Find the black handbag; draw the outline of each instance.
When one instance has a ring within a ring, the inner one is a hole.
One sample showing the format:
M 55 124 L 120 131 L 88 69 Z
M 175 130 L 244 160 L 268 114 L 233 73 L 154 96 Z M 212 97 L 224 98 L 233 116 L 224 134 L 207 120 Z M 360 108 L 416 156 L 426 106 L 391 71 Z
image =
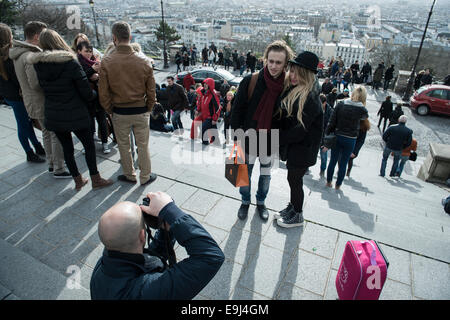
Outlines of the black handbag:
M 336 144 L 337 136 L 333 133 L 328 134 L 330 135 L 325 135 L 323 141 L 323 145 L 328 149 L 332 149 L 335 145 Z
M 417 153 L 413 151 L 410 152 L 409 160 L 412 161 L 416 161 L 417 159 Z

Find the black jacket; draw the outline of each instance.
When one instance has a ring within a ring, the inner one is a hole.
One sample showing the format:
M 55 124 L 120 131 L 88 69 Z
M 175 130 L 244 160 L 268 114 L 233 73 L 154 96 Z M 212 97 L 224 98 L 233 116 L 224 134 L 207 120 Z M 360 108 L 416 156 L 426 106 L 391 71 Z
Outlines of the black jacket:
M 337 93 L 330 92 L 327 96 L 327 103 L 333 108 L 334 108 L 336 100 L 337 100 Z
M 333 109 L 327 102 L 326 105 L 325 109 L 323 113 L 324 113 L 323 120 L 323 129 L 322 140 L 321 145 L 323 145 L 323 138 L 325 134 L 325 129 L 326 129 L 330 119 L 333 112 Z
M 15 101 L 22 101 L 22 97 L 20 93 L 20 85 L 16 76 L 13 61 L 9 58 L 5 61 L 3 61 L 5 70 L 9 80 L 5 80 L 0 74 L 0 96 L 8 100 Z
M 360 127 L 360 120 L 368 119 L 368 110 L 359 102 L 354 102 L 350 100 L 346 100 L 345 102 L 341 102 L 337 104 L 331 117 L 326 130 L 325 134 L 327 135 L 333 132 L 337 135 L 340 135 L 352 138 L 357 138 Z
M 232 108 L 231 121 L 231 126 L 233 130 L 241 129 L 245 132 L 250 129 L 257 129 L 257 121 L 253 119 L 260 101 L 266 89 L 266 84 L 264 78 L 264 68 L 259 73 L 257 81 L 250 101 L 248 101 L 248 87 L 250 83 L 251 75 L 246 76 L 240 83 Z M 280 124 L 278 120 L 280 118 L 275 115 L 277 110 L 276 106 L 280 104 L 280 97 L 278 97 L 273 109 L 273 115 L 271 129 L 279 129 Z M 268 141 L 267 149 L 270 153 L 271 147 L 271 137 L 269 132 L 267 141 Z M 249 145 L 247 142 L 245 145 L 247 155 Z M 257 155 L 259 155 L 259 140 L 258 141 Z M 259 135 L 256 136 L 259 139 Z
M 156 93 L 157 101 L 162 105 L 165 110 L 167 110 L 169 109 L 168 104 L 168 93 L 167 88 L 161 88 L 160 90 L 156 89 Z
M 385 80 L 389 80 L 388 81 L 392 79 L 393 78 L 394 68 L 392 67 L 390 67 L 386 70 L 385 75 Z
M 412 135 L 413 131 L 407 127 L 404 123 L 399 123 L 399 124 L 391 126 L 385 131 L 383 135 L 383 139 L 386 143 L 386 147 L 393 150 L 398 151 L 402 150 L 410 145 L 412 141 Z
M 28 62 L 34 65 L 40 85 L 44 91 L 45 99 L 44 123 L 47 129 L 51 131 L 74 131 L 88 128 L 90 125 L 90 119 L 88 107 L 89 102 L 95 99 L 95 95 L 89 84 L 87 77 L 80 64 L 72 54 L 66 51 L 53 50 L 36 53 L 28 57 Z
M 367 64 L 367 63 L 363 65 L 362 70 L 361 70 L 363 74 L 370 74 L 372 73 L 372 69 L 370 65 L 371 64 Z
M 395 109 L 392 113 L 390 119 L 389 117 L 390 122 L 390 125 L 395 124 L 399 123 L 398 122 L 399 117 L 404 114 L 403 110 L 402 110 L 401 106 L 399 106 L 395 108 Z
M 378 115 L 383 118 L 388 118 L 388 120 L 391 116 L 393 111 L 393 103 L 390 101 L 384 101 L 381 106 L 377 114 Z
M 316 163 L 318 153 L 321 143 L 323 132 L 323 123 L 324 115 L 321 103 L 319 97 L 320 87 L 317 81 L 313 88 L 309 94 L 304 106 L 302 114 L 302 119 L 304 126 L 297 120 L 298 104 L 298 100 L 294 102 L 293 111 L 290 117 L 287 117 L 287 110 L 282 108 L 282 119 L 280 125 L 280 146 L 282 150 L 287 145 L 287 168 L 302 168 L 312 166 Z M 291 91 L 288 90 L 283 94 L 282 99 Z
M 145 250 L 143 254 L 130 254 L 106 250 L 95 266 L 90 283 L 91 299 L 96 300 L 181 300 L 192 299 L 206 286 L 219 270 L 224 260 L 223 252 L 207 231 L 193 218 L 183 212 L 172 202 L 167 205 L 161 210 L 160 217 L 171 225 L 169 236 L 171 241 L 175 240 L 188 251 L 189 257 L 177 263 L 171 268 L 166 268 L 165 264 L 167 260 L 166 247 L 162 231 L 158 231 L 149 248 Z
M 180 85 L 176 83 L 174 83 L 172 87 L 170 86 L 167 87 L 168 99 L 168 107 L 174 111 L 181 111 L 188 108 L 189 107 L 187 97 L 185 91 L 185 89 Z
M 355 159 L 358 156 L 359 152 L 365 141 L 367 135 L 367 131 L 359 130 L 358 137 L 357 137 L 354 149 L 352 153 L 355 155 Z
M 321 90 L 323 94 L 327 95 L 331 92 L 334 87 L 332 83 L 331 82 L 331 81 L 327 83 L 324 82 L 322 85 L 322 90 Z

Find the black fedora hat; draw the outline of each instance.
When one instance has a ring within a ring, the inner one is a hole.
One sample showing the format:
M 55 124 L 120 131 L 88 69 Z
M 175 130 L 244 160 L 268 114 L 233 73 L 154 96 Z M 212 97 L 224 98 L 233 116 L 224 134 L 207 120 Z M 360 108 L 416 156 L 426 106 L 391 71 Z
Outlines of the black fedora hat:
M 316 74 L 318 72 L 317 68 L 319 61 L 317 55 L 312 52 L 306 51 L 302 51 L 294 60 L 290 60 L 289 63 L 295 64 L 302 67 L 312 71 Z

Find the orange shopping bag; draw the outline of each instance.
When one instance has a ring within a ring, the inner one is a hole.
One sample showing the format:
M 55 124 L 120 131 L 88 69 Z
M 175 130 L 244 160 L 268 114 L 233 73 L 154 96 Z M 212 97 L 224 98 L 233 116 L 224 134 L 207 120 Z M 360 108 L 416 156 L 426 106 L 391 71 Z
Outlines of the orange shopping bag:
M 233 147 L 232 151 L 230 155 L 226 160 L 225 169 L 225 177 L 233 186 L 237 187 L 248 186 L 249 184 L 248 169 L 247 164 L 245 164 L 245 157 L 243 153 L 241 148 L 235 143 Z M 233 157 L 234 151 L 237 148 L 236 156 Z

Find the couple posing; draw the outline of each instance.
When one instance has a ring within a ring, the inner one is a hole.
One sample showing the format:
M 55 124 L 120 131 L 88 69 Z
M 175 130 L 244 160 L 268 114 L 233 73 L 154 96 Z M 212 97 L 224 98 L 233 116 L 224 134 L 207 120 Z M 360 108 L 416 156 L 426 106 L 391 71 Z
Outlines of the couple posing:
M 246 77 L 242 80 L 235 98 L 231 119 L 232 130 L 242 129 L 245 133 L 252 129 L 257 131 L 257 146 L 249 147 L 248 139 L 239 142 L 245 146 L 245 160 L 248 165 L 249 186 L 240 188 L 242 199 L 242 204 L 238 212 L 239 219 L 246 219 L 251 201 L 251 177 L 256 157 L 260 160 L 260 174 L 256 196 L 258 213 L 262 220 L 268 220 L 269 214 L 264 202 L 269 190 L 271 177 L 270 172 L 272 165 L 270 138 L 271 130 L 279 130 L 280 159 L 287 161 L 288 174 L 287 178 L 290 186 L 290 202 L 286 208 L 276 215 L 278 225 L 285 227 L 294 227 L 303 225 L 302 207 L 304 198 L 302 179 L 308 168 L 316 163 L 317 156 L 320 145 L 323 129 L 323 112 L 320 100 L 320 86 L 316 77 L 318 61 L 318 57 L 310 52 L 302 52 L 293 60 L 294 53 L 283 41 L 275 41 L 266 48 L 264 55 L 265 67 L 257 73 Z M 264 131 L 268 133 L 267 144 L 263 146 L 267 152 L 260 150 L 260 135 Z

